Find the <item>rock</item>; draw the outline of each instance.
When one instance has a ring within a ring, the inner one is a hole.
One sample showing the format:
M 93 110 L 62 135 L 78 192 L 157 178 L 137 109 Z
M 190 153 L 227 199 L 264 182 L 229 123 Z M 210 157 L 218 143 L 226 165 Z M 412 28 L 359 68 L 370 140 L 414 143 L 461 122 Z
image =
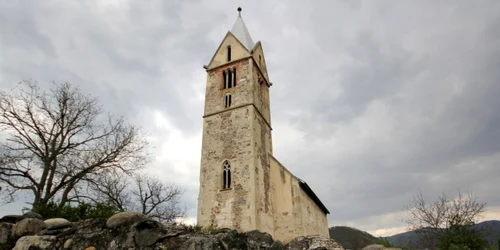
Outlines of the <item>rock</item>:
M 18 239 L 15 246 L 12 250 L 23 250 L 40 249 L 42 250 L 47 249 L 51 246 L 56 239 L 56 237 L 54 236 L 25 236 L 19 239 Z
M 109 220 L 101 219 L 89 219 L 76 222 L 72 222 L 59 218 L 44 221 L 33 218 L 24 219 L 16 224 L 0 223 L 0 250 L 8 249 L 21 250 L 43 250 L 47 249 L 64 250 L 80 249 L 85 250 L 108 249 L 112 250 L 125 249 L 173 249 L 188 250 L 245 249 L 250 250 L 257 249 L 280 250 L 290 249 L 311 250 L 344 250 L 341 246 L 332 239 L 327 237 L 313 236 L 298 237 L 285 245 L 281 242 L 273 240 L 270 234 L 254 230 L 244 233 L 229 229 L 219 229 L 205 230 L 171 224 L 162 224 L 141 214 L 133 213 L 121 213 Z M 16 236 L 23 236 L 16 242 Z
M 272 250 L 282 250 L 286 249 L 282 242 L 281 243 L 278 239 L 277 241 L 274 241 L 269 248 L 267 248 L 265 249 Z
M 229 248 L 224 248 L 220 241 L 218 239 L 214 238 L 200 236 L 196 236 L 194 237 L 190 237 L 186 239 L 182 239 L 181 242 L 175 241 L 171 241 L 166 244 L 164 249 L 181 249 L 192 250 L 190 249 L 196 250 L 200 249 L 201 250 L 224 249 L 228 249 Z M 179 245 L 175 245 L 176 242 Z
M 14 236 L 17 238 L 28 235 L 33 235 L 41 231 L 45 226 L 45 224 L 42 220 L 34 218 L 27 218 L 22 220 L 15 224 L 13 228 Z
M 114 229 L 121 227 L 124 227 L 129 226 L 137 222 L 148 219 L 147 216 L 143 215 L 142 213 L 132 212 L 121 212 L 112 216 L 107 220 L 106 225 L 108 227 Z
M 67 239 L 64 243 L 63 247 L 65 248 L 63 249 L 67 249 L 70 248 L 73 241 L 73 239 L 69 238 L 71 239 Z
M 385 249 L 385 246 L 378 244 L 372 244 L 367 246 L 366 246 L 361 250 L 380 250 Z
M 19 215 L 6 215 L 1 218 L 0 217 L 0 222 L 5 222 L 14 224 L 23 219 L 23 216 Z
M 141 221 L 135 224 L 132 231 L 134 239 L 135 245 L 141 247 L 147 247 L 153 245 L 161 239 L 167 237 L 166 231 L 162 230 L 162 225 L 156 221 L 150 220 L 144 220 L 146 221 Z
M 52 229 L 57 229 L 69 227 L 71 226 L 71 222 L 63 218 L 51 218 L 53 219 L 48 219 L 44 221 L 45 225 L 46 225 L 47 229 L 51 230 Z
M 24 218 L 33 218 L 43 220 L 43 218 L 40 214 L 30 211 L 25 213 L 21 216 Z
M 255 244 L 263 248 L 269 248 L 273 243 L 274 242 L 271 235 L 270 234 L 261 232 L 257 230 L 253 230 L 251 231 L 245 232 L 245 234 L 250 244 Z
M 5 244 L 9 242 L 13 235 L 12 234 L 13 225 L 15 224 L 9 223 L 2 222 L 4 223 L 0 223 L 0 244 Z
M 296 249 L 319 250 L 331 250 L 329 249 L 336 250 L 344 250 L 342 246 L 334 240 L 328 237 L 322 236 L 299 236 L 286 245 L 286 249 Z
M 215 236 L 220 239 L 221 242 L 225 248 L 223 249 L 245 249 L 248 244 L 248 238 L 244 233 L 240 233 L 235 230 L 233 230 L 228 233 L 220 233 Z

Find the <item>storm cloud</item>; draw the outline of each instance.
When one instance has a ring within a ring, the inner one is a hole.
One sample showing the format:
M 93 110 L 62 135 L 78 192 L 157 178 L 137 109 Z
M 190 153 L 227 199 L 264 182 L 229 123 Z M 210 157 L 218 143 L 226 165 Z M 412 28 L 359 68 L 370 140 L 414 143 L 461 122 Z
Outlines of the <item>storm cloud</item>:
M 139 125 L 149 132 L 155 158 L 148 168 L 167 182 L 176 183 L 186 190 L 183 200 L 189 210 L 188 217 L 195 219 L 198 190 L 202 121 L 206 75 L 202 65 L 207 64 L 221 41 L 236 19 L 238 5 L 243 8 L 242 15 L 254 41 L 262 40 L 271 82 L 271 102 L 274 154 L 290 170 L 309 184 L 330 210 L 329 225 L 350 225 L 382 236 L 404 230 L 402 209 L 420 189 L 429 200 L 444 192 L 453 195 L 458 191 L 473 192 L 488 205 L 487 219 L 500 219 L 500 196 L 497 189 L 500 176 L 500 1 L 325 1 L 304 2 L 300 1 L 141 1 L 137 0 L 45 1 L 0 1 L 0 89 L 9 91 L 21 80 L 34 79 L 48 89 L 52 82 L 68 81 L 76 84 L 87 93 L 97 96 L 105 109 L 124 116 L 132 123 Z M 0 215 L 19 210 L 20 204 L 0 208 Z

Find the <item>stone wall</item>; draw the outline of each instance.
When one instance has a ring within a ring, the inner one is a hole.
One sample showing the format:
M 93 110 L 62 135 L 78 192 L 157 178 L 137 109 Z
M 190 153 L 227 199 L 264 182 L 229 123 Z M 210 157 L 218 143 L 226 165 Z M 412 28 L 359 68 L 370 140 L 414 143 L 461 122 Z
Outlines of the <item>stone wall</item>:
M 297 178 L 292 174 L 280 163 L 276 159 L 270 155 L 272 188 L 272 192 L 275 203 L 275 219 L 275 228 L 273 236 L 285 242 L 300 235 L 314 235 L 329 236 L 327 216 L 300 186 Z
M 242 230 L 255 227 L 255 199 L 252 180 L 254 163 L 252 146 L 253 142 L 251 123 L 252 124 L 252 107 L 248 106 L 228 112 L 221 113 L 205 118 L 204 125 L 203 143 L 200 178 L 200 195 L 198 201 L 198 215 L 197 219 L 199 224 L 206 227 L 214 225 Z M 232 189 L 222 190 L 222 165 L 227 159 L 231 165 L 232 181 Z
M 6 216 L 0 219 L 0 250 L 61 250 L 65 249 L 92 250 L 132 250 L 136 249 L 147 250 L 174 249 L 204 250 L 221 249 L 269 249 L 274 250 L 297 249 L 326 250 L 330 249 L 343 250 L 341 246 L 332 239 L 325 237 L 298 237 L 286 245 L 279 241 L 274 240 L 271 235 L 257 231 L 251 231 L 242 233 L 235 230 L 223 229 L 204 229 L 196 227 L 162 223 L 150 219 L 142 214 L 131 212 L 124 212 L 115 215 L 108 219 L 90 219 L 77 222 L 70 222 L 62 218 L 43 220 L 39 215 L 34 217 L 33 213 L 21 216 Z
M 269 233 L 278 239 L 287 241 L 299 235 L 328 235 L 326 215 L 322 211 L 301 188 L 297 179 L 272 156 L 272 134 L 269 92 L 270 83 L 265 64 L 263 50 L 259 41 L 251 52 L 245 48 L 229 33 L 225 38 L 208 66 L 203 129 L 202 156 L 200 170 L 200 186 L 197 221 L 199 225 L 206 227 L 214 226 L 231 228 L 242 232 L 255 229 Z M 223 165 L 226 160 L 231 164 L 232 184 L 231 189 L 223 189 Z M 229 69 L 236 69 L 236 86 L 224 89 L 223 73 Z M 225 106 L 225 97 L 230 93 L 232 101 L 230 108 Z M 227 60 L 227 46 L 231 47 L 231 61 Z

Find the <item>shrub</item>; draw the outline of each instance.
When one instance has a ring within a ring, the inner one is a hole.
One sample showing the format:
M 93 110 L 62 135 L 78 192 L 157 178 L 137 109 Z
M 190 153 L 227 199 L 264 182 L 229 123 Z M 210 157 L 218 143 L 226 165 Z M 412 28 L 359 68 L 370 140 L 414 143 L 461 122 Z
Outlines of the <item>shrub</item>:
M 119 211 L 115 206 L 109 204 L 103 203 L 90 204 L 86 203 L 80 203 L 76 206 L 66 205 L 60 208 L 57 203 L 53 202 L 48 203 L 43 205 L 39 205 L 33 208 L 33 211 L 40 214 L 44 219 L 55 218 L 64 218 L 70 221 L 75 221 L 92 218 L 103 218 L 107 219 Z

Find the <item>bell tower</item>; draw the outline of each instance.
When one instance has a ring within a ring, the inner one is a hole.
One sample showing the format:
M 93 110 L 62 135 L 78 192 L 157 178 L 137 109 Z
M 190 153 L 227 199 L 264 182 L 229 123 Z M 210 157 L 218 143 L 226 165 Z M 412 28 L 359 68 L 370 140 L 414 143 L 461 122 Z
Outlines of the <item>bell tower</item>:
M 271 121 L 269 93 L 270 83 L 261 42 L 254 43 L 241 16 L 241 8 L 238 8 L 238 16 L 232 29 L 226 34 L 209 63 L 205 66 L 207 77 L 203 127 L 202 152 L 200 171 L 200 184 L 197 220 L 199 225 L 205 227 L 216 226 L 220 228 L 230 228 L 242 231 L 258 229 L 272 234 L 274 229 L 273 208 L 273 197 L 271 197 L 270 160 L 272 153 Z

